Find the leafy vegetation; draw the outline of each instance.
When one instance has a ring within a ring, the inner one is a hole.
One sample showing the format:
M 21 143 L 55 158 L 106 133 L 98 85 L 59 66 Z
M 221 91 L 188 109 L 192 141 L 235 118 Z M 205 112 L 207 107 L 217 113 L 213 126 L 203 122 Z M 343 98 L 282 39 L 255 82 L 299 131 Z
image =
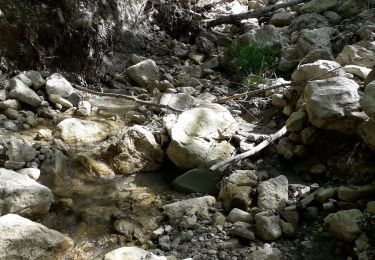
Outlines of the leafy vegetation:
M 234 59 L 234 64 L 236 69 L 236 73 L 235 77 L 239 80 L 244 81 L 249 84 L 257 84 L 261 82 L 264 77 L 273 73 L 273 69 L 272 68 L 276 61 L 277 57 L 278 50 L 276 47 L 261 43 L 258 42 L 250 45 L 241 45 L 237 43 L 231 45 L 228 50 L 229 55 Z

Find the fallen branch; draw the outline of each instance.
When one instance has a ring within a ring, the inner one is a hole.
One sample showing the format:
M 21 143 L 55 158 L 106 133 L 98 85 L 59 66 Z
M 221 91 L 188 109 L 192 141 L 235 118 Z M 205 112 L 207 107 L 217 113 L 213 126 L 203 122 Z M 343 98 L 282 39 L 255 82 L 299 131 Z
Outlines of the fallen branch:
M 300 3 L 307 2 L 307 0 L 293 0 L 283 3 L 269 6 L 262 8 L 260 8 L 254 11 L 250 11 L 245 13 L 235 14 L 237 15 L 231 15 L 220 17 L 207 23 L 207 27 L 211 27 L 223 24 L 235 24 L 242 20 L 252 18 L 257 18 L 262 16 L 266 14 L 282 8 L 288 7 L 300 4 Z
M 179 112 L 180 113 L 185 111 L 183 110 L 175 108 L 174 108 L 168 105 L 159 104 L 147 101 L 144 101 L 137 98 L 136 97 L 122 94 L 110 93 L 104 93 L 97 91 L 96 91 L 82 87 L 76 84 L 73 84 L 73 87 L 81 91 L 83 91 L 92 94 L 102 96 L 106 96 L 119 98 L 123 98 L 137 103 L 142 105 L 154 107 L 162 108 L 170 110 L 175 112 Z
M 286 126 L 284 126 L 284 127 L 274 134 L 270 135 L 269 138 L 268 138 L 256 146 L 252 149 L 246 152 L 240 154 L 234 157 L 220 162 L 211 166 L 209 169 L 214 171 L 219 169 L 220 168 L 229 164 L 229 163 L 236 162 L 243 159 L 253 155 L 257 153 L 262 150 L 270 144 L 284 135 L 287 131 Z

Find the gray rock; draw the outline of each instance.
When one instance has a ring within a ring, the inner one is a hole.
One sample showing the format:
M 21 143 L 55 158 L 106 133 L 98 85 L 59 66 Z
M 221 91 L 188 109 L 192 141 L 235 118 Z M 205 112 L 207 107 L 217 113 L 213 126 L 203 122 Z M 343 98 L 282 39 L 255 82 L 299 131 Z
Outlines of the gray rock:
M 195 100 L 191 95 L 183 93 L 178 94 L 168 93 L 159 93 L 153 98 L 152 102 L 153 102 L 157 104 L 165 105 L 175 109 L 184 110 L 190 109 L 194 106 Z M 157 107 L 152 108 L 156 111 L 160 111 L 163 110 Z M 167 109 L 162 109 L 165 110 Z
M 202 52 L 203 53 L 209 54 L 215 51 L 215 47 L 214 43 L 213 43 L 208 39 L 202 36 L 200 36 L 196 38 L 195 43 L 197 47 L 198 51 Z
M 46 155 L 46 157 L 41 166 L 41 174 L 53 180 L 53 181 L 62 180 L 66 173 L 67 169 L 67 159 L 65 155 L 60 151 L 58 150 L 54 150 L 56 151 L 49 151 Z
M 6 99 L 8 100 L 1 101 L 0 104 L 0 109 L 4 109 L 5 110 L 9 108 L 15 109 L 16 110 L 20 110 L 21 108 L 21 102 L 20 104 L 19 100 L 15 99 Z
M 350 242 L 354 241 L 362 232 L 359 227 L 356 221 L 363 215 L 361 211 L 357 209 L 352 209 L 350 210 L 342 210 L 336 213 L 331 214 L 327 216 L 324 220 L 329 226 L 332 232 L 340 239 Z
M 282 254 L 280 250 L 276 248 L 266 247 L 268 248 L 260 249 L 259 249 L 255 251 L 250 254 L 248 260 L 278 260 L 282 259 Z
M 72 103 L 71 103 L 67 100 L 58 95 L 52 94 L 51 93 L 48 97 L 48 98 L 52 103 L 56 104 L 60 104 L 63 108 L 67 108 L 68 109 L 73 107 Z
M 333 7 L 337 4 L 337 0 L 313 0 L 306 3 L 301 7 L 300 11 L 304 13 L 319 13 L 327 10 Z
M 136 83 L 141 87 L 147 87 L 148 82 L 156 80 L 160 80 L 160 76 L 158 67 L 157 66 L 153 60 L 149 59 L 138 63 L 132 66 L 128 67 L 127 72 L 128 76 Z
M 103 260 L 123 260 L 127 259 L 132 260 L 140 259 L 155 260 L 167 260 L 168 258 L 164 256 L 157 256 L 143 249 L 135 247 L 122 247 L 120 248 L 115 250 L 108 253 L 104 256 Z
M 27 141 L 20 140 L 16 139 L 9 142 L 6 153 L 9 159 L 9 160 L 13 161 L 24 162 L 28 162 L 32 161 L 35 157 L 37 153 L 36 149 Z
M 230 231 L 230 234 L 234 236 L 253 241 L 255 241 L 255 235 L 253 231 L 250 230 L 251 226 L 249 223 L 241 222 L 236 222 Z
M 344 201 L 351 202 L 356 202 L 357 200 L 365 198 L 370 196 L 375 193 L 375 184 L 367 184 L 369 185 L 357 186 L 353 186 L 349 187 L 345 186 L 340 186 L 337 191 L 339 199 Z
M 74 245 L 71 239 L 56 231 L 17 215 L 13 214 L 7 214 L 7 215 L 0 217 L 0 259 L 7 259 L 62 259 L 66 257 L 69 249 Z
M 59 73 L 55 73 L 51 75 L 46 79 L 46 91 L 48 95 L 54 94 L 62 97 L 65 98 L 69 97 L 73 92 L 73 88 L 71 84 L 60 74 Z
M 88 101 L 80 101 L 78 104 L 78 108 L 76 112 L 77 115 L 79 116 L 86 117 L 90 115 L 91 113 L 91 103 Z
M 26 164 L 26 162 L 11 161 L 9 160 L 5 162 L 4 165 L 5 168 L 11 170 L 17 170 L 23 168 Z
M 288 131 L 293 132 L 302 130 L 304 126 L 307 122 L 308 118 L 306 112 L 299 110 L 300 111 L 293 112 L 290 116 L 286 122 L 286 127 Z
M 307 13 L 309 14 L 304 14 L 297 17 L 296 19 L 292 20 L 291 24 L 289 26 L 289 31 L 292 32 L 296 31 L 300 31 L 304 29 L 315 29 L 324 28 L 329 26 L 328 20 L 323 16 L 316 13 Z
M 294 226 L 290 223 L 284 221 L 280 219 L 280 224 L 283 234 L 287 236 L 288 237 L 294 237 L 296 232 Z
M 317 136 L 317 128 L 313 127 L 314 126 L 309 126 L 301 131 L 301 139 L 302 143 L 307 145 L 308 144 L 312 144 L 315 140 Z
M 75 118 L 69 118 L 60 122 L 56 127 L 54 133 L 54 137 L 62 139 L 65 143 L 73 143 L 77 144 L 84 143 L 90 143 L 103 140 L 107 137 L 109 133 L 109 129 L 107 125 L 93 121 L 83 120 Z
M 286 26 L 290 24 L 292 20 L 296 17 L 296 13 L 295 12 L 285 11 L 281 11 L 283 12 L 278 12 L 274 14 L 271 18 L 270 23 L 275 26 L 280 27 Z
M 17 171 L 19 173 L 25 176 L 27 176 L 35 180 L 37 180 L 39 178 L 40 174 L 40 170 L 35 168 L 23 168 L 25 169 L 21 169 Z
M 25 71 L 25 75 L 32 81 L 32 86 L 34 89 L 38 89 L 45 85 L 46 82 L 38 71 L 35 71 L 31 70 L 26 72 Z
M 356 65 L 366 67 L 372 69 L 375 65 L 375 43 L 373 42 L 367 41 L 363 41 L 352 45 L 346 45 L 338 55 L 336 59 L 336 61 L 342 65 Z
M 340 68 L 340 64 L 334 61 L 326 60 L 318 60 L 313 63 L 310 63 L 299 66 L 293 73 L 292 76 L 293 81 L 304 82 L 310 80 L 320 80 L 327 79 L 333 77 L 344 76 L 345 74 L 344 70 Z
M 257 189 L 258 191 L 258 207 L 262 209 L 278 209 L 280 210 L 284 208 L 288 199 L 288 179 L 283 175 L 279 176 L 260 183 Z
M 277 239 L 282 236 L 282 229 L 281 229 L 279 216 L 270 214 L 269 212 L 263 212 L 255 215 L 256 229 L 256 235 L 260 238 L 266 241 L 273 241 Z
M 32 81 L 23 73 L 21 73 L 17 75 L 13 78 L 16 79 L 21 80 L 23 83 L 29 87 L 33 86 L 32 85 Z
M 300 55 L 304 55 L 307 54 L 312 51 L 321 49 L 326 50 L 330 52 L 331 50 L 331 43 L 330 39 L 332 35 L 334 35 L 335 31 L 333 28 L 327 27 L 328 28 L 310 29 L 306 29 L 302 30 L 299 34 L 299 37 L 297 41 L 297 48 L 299 49 Z
M 35 180 L 16 172 L 0 168 L 0 188 L 2 192 L 0 196 L 0 215 L 11 213 L 21 214 L 29 216 L 43 214 L 48 211 L 53 200 L 53 194 L 48 188 L 39 184 Z
M 18 79 L 14 78 L 9 81 L 11 90 L 9 94 L 10 99 L 11 98 L 15 98 L 24 103 L 31 105 L 32 107 L 36 107 L 40 105 L 42 101 L 40 97 L 22 81 Z
M 346 18 L 351 18 L 355 16 L 368 9 L 368 3 L 365 1 L 351 0 L 348 0 L 344 1 L 338 1 L 338 6 L 336 6 L 337 13 Z
M 375 81 L 369 83 L 365 88 L 363 97 L 360 102 L 360 104 L 365 113 L 370 117 L 375 117 Z
M 358 132 L 360 136 L 366 145 L 373 151 L 375 151 L 375 118 L 371 118 L 362 124 L 361 124 L 358 130 Z
M 232 223 L 239 222 L 251 223 L 253 222 L 253 218 L 252 214 L 237 208 L 233 208 L 230 212 L 227 218 L 227 221 Z

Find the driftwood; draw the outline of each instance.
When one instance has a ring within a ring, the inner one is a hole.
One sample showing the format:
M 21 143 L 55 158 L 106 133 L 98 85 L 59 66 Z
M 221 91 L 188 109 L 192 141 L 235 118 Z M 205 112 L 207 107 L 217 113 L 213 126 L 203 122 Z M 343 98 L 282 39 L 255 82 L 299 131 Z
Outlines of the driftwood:
M 271 135 L 265 140 L 256 146 L 252 149 L 248 151 L 235 156 L 229 159 L 220 162 L 211 166 L 209 169 L 214 171 L 219 169 L 229 164 L 229 163 L 236 162 L 243 159 L 253 155 L 257 153 L 265 148 L 276 140 L 283 136 L 287 131 L 286 126 L 282 128 L 277 132 Z
M 305 2 L 307 2 L 307 0 L 293 0 L 283 3 L 269 6 L 262 8 L 260 8 L 254 11 L 250 11 L 245 13 L 235 14 L 237 15 L 231 15 L 220 17 L 207 23 L 207 27 L 212 27 L 223 24 L 235 24 L 241 21 L 242 20 L 252 18 L 257 18 L 263 16 L 268 13 L 272 12 L 279 9 L 287 7 L 292 6 Z
M 83 91 L 92 94 L 102 96 L 106 96 L 119 98 L 123 98 L 137 103 L 142 105 L 147 106 L 162 108 L 173 111 L 174 112 L 178 112 L 180 113 L 185 111 L 183 110 L 175 108 L 174 108 L 168 105 L 159 104 L 147 101 L 141 100 L 133 96 L 126 95 L 122 94 L 110 93 L 104 93 L 86 88 L 80 86 L 76 84 L 73 84 L 73 87 L 81 91 Z

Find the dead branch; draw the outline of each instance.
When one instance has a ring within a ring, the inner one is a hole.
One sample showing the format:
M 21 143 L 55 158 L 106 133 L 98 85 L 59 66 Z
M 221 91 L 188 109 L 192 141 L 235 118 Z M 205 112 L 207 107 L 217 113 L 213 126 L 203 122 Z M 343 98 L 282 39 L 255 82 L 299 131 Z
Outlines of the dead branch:
M 119 98 L 123 98 L 137 103 L 142 105 L 147 106 L 162 108 L 176 112 L 180 113 L 185 111 L 180 109 L 174 108 L 168 105 L 159 104 L 147 101 L 144 101 L 137 98 L 133 96 L 123 95 L 125 94 L 108 93 L 104 93 L 88 89 L 80 86 L 76 84 L 72 84 L 74 88 L 78 89 L 78 90 L 86 92 L 92 94 L 102 96 L 106 96 Z
M 211 27 L 223 24 L 235 24 L 242 20 L 252 18 L 257 18 L 262 16 L 266 14 L 282 8 L 288 7 L 300 4 L 301 3 L 309 1 L 307 0 L 293 0 L 283 3 L 269 6 L 262 8 L 257 9 L 257 10 L 239 14 L 220 17 L 207 23 L 207 27 Z
M 220 162 L 211 166 L 209 169 L 214 171 L 219 169 L 220 168 L 229 164 L 229 163 L 236 162 L 243 159 L 253 155 L 257 153 L 265 148 L 270 144 L 284 135 L 287 131 L 286 126 L 285 125 L 284 127 L 274 134 L 270 135 L 269 138 L 268 138 L 256 146 L 252 149 L 248 151 L 235 156 L 229 159 Z

